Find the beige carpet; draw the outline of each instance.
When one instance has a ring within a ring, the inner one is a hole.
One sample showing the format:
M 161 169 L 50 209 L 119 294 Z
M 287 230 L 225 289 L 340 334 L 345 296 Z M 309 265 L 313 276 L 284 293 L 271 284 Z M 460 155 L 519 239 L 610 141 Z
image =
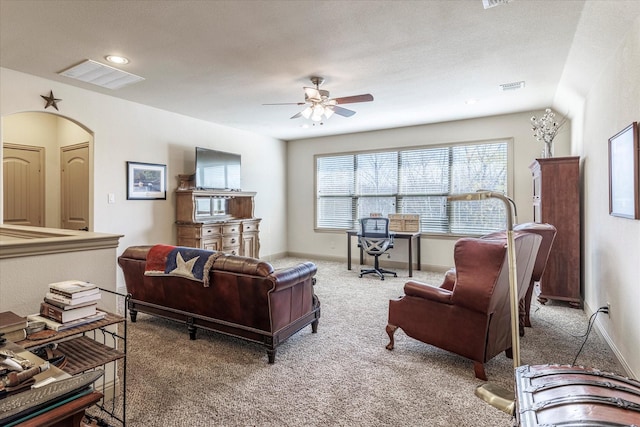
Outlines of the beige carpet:
M 352 271 L 347 271 L 345 263 L 315 261 L 318 266 L 316 292 L 322 304 L 318 334 L 312 334 L 309 326 L 278 347 L 275 364 L 268 365 L 266 351 L 261 346 L 200 329 L 197 341 L 190 341 L 184 325 L 141 314 L 136 323 L 129 323 L 128 342 L 127 425 L 132 426 L 503 426 L 514 426 L 513 418 L 476 398 L 473 391 L 484 382 L 474 378 L 472 362 L 460 357 L 409 338 L 400 329 L 396 334 L 396 346 L 392 352 L 384 349 L 389 340 L 385 332 L 388 300 L 400 296 L 408 275 L 407 271 L 397 270 L 400 277 L 381 281 L 373 276 L 358 278 L 356 262 Z M 521 339 L 522 364 L 571 364 L 582 343 L 588 320 L 583 312 L 558 302 L 550 302 L 543 306 L 536 304 L 532 307 L 532 328 L 527 328 L 525 337 Z M 576 364 L 619 373 L 620 367 L 604 342 L 593 330 Z M 513 388 L 513 361 L 500 354 L 485 366 L 490 382 Z M 439 285 L 441 274 L 414 271 L 414 278 Z M 293 265 L 301 260 L 289 258 L 272 263 L 277 267 Z

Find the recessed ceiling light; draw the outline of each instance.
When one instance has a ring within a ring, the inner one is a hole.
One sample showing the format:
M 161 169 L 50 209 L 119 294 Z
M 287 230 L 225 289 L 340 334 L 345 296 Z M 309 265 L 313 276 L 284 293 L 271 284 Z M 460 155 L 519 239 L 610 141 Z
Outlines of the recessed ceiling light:
M 478 99 L 474 98 L 470 98 L 465 101 L 465 104 L 470 105 L 472 105 L 478 102 Z
M 121 56 L 113 55 L 109 55 L 105 57 L 106 60 L 112 63 L 119 64 L 128 64 L 129 62 L 130 61 L 126 58 Z

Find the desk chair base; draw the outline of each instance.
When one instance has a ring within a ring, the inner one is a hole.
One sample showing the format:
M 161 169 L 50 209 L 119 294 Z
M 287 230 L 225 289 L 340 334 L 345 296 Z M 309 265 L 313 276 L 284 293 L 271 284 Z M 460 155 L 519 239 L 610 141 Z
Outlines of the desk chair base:
M 375 268 L 369 269 L 361 269 L 359 276 L 361 278 L 366 274 L 374 273 L 378 275 L 382 281 L 383 280 L 385 279 L 384 274 L 393 274 L 394 277 L 397 277 L 397 273 L 392 271 L 387 270 L 380 268 L 379 263 L 378 256 L 375 256 L 374 267 Z
M 394 272 L 382 269 L 381 270 L 371 269 L 362 269 L 360 274 L 359 275 L 360 278 L 362 278 L 364 274 L 374 273 L 378 275 L 382 281 L 383 280 L 385 279 L 384 274 L 393 274 L 394 277 L 397 277 L 397 274 Z

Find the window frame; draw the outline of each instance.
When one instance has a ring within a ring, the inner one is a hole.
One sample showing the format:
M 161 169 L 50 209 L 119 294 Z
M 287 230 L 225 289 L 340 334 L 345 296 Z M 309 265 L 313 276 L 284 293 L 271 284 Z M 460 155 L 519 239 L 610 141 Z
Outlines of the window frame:
M 314 232 L 325 233 L 331 233 L 342 232 L 353 230 L 353 228 L 340 228 L 318 227 L 318 159 L 327 157 L 350 156 L 356 156 L 362 154 L 377 153 L 396 152 L 426 149 L 446 148 L 460 146 L 505 143 L 507 148 L 506 159 L 507 170 L 506 185 L 507 189 L 506 196 L 514 200 L 514 140 L 511 136 L 503 138 L 497 138 L 429 144 L 425 144 L 413 146 L 401 146 L 383 149 L 374 149 L 316 154 L 314 156 L 313 180 L 314 184 L 313 202 L 314 216 Z M 438 233 L 427 231 L 421 231 L 422 236 L 437 238 L 454 238 L 478 236 L 478 234 Z M 363 197 L 352 194 L 351 198 L 357 202 L 358 198 Z M 450 206 L 447 207 L 448 215 L 450 219 L 451 211 Z M 357 222 L 357 218 L 355 218 L 353 223 Z M 394 197 L 398 197 L 397 192 Z M 357 213 L 357 205 L 355 209 Z

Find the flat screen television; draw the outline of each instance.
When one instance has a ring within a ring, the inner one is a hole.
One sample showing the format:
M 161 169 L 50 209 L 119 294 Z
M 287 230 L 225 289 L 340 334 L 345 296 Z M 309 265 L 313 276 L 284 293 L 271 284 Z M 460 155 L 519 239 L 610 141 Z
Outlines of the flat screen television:
M 196 162 L 195 184 L 197 189 L 218 190 L 232 190 L 239 191 L 241 188 L 241 155 L 237 154 L 196 147 Z

